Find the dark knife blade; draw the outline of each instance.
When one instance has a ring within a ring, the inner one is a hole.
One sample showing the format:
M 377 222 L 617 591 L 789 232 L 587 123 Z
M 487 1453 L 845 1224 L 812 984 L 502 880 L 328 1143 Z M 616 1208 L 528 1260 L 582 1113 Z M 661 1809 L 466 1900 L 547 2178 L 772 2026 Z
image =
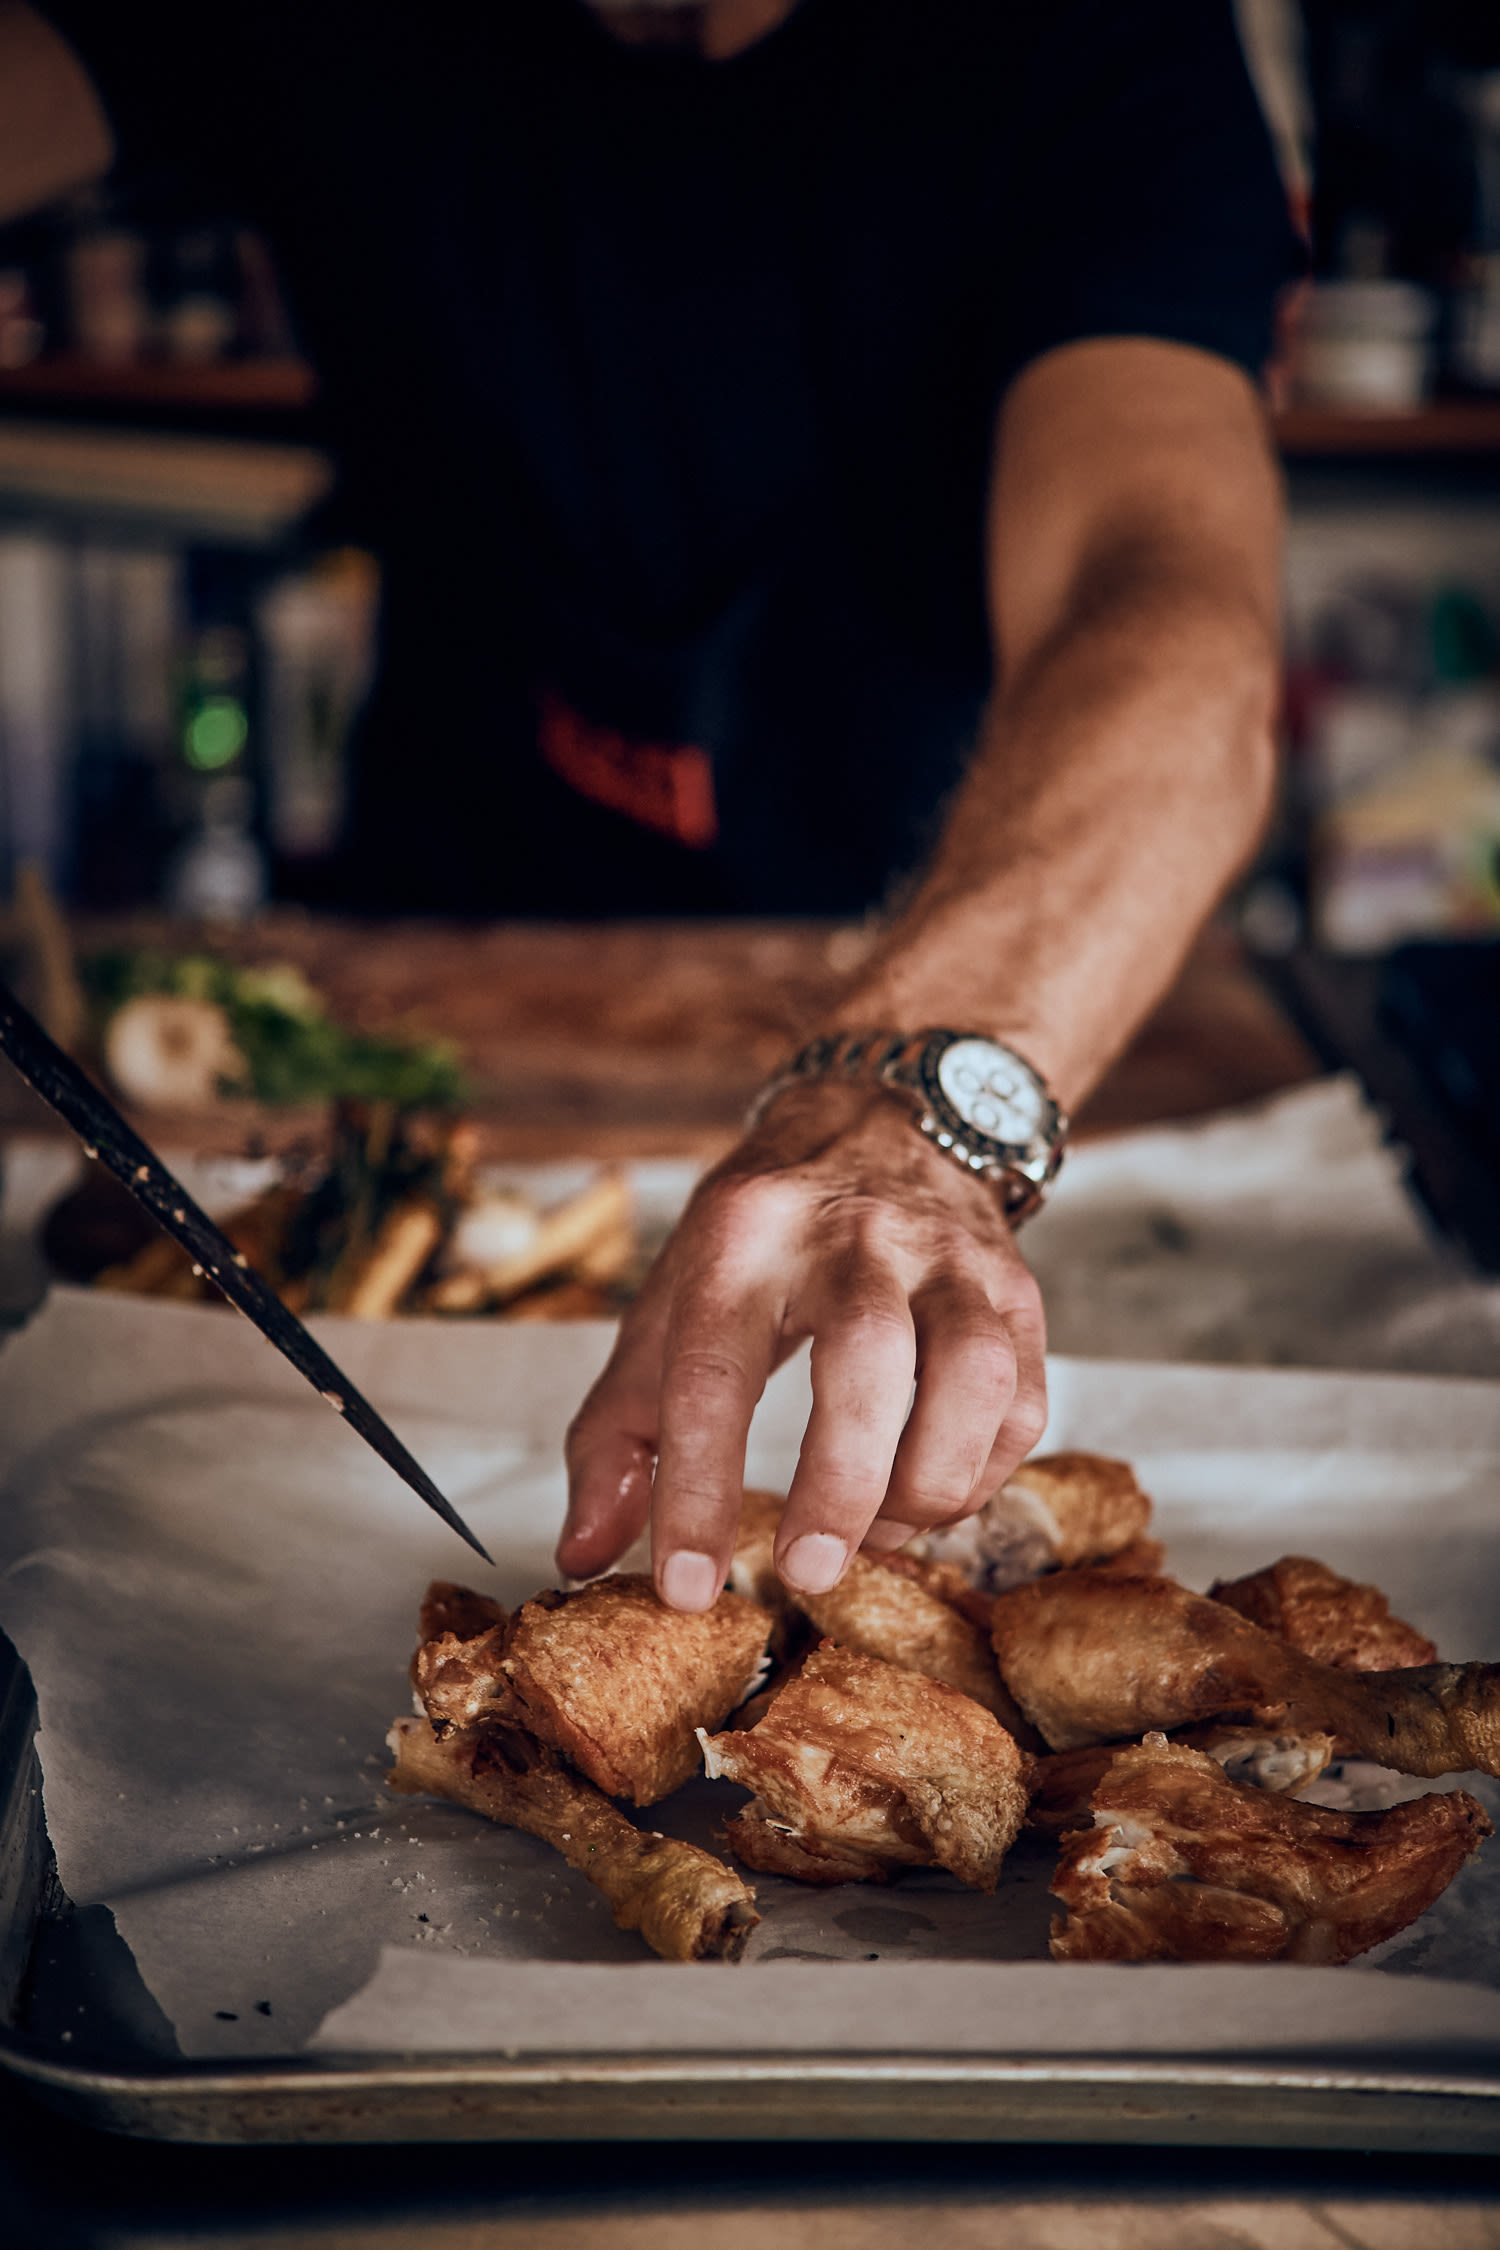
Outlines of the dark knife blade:
M 4 985 L 0 982 L 0 1048 L 32 1086 L 82 1139 L 86 1154 L 104 1163 L 191 1257 L 217 1289 L 233 1304 L 378 1454 L 486 1563 L 492 1559 L 452 1506 L 380 1416 L 262 1278 L 252 1268 L 103 1094 Z

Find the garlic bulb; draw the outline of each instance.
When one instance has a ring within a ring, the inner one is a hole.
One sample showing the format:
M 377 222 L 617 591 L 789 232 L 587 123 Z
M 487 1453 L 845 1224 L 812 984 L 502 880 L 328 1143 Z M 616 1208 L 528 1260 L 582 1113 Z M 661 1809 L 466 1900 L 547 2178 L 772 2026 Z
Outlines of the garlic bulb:
M 219 1096 L 222 1081 L 244 1078 L 244 1060 L 234 1043 L 225 1011 L 208 1000 L 147 994 L 128 1001 L 112 1018 L 105 1037 L 105 1057 L 110 1075 L 126 1100 L 148 1107 L 197 1109 L 211 1106 Z
M 491 1189 L 480 1194 L 460 1213 L 446 1247 L 442 1265 L 447 1272 L 471 1269 L 485 1271 L 505 1264 L 528 1250 L 539 1228 L 539 1214 L 529 1200 L 514 1192 Z

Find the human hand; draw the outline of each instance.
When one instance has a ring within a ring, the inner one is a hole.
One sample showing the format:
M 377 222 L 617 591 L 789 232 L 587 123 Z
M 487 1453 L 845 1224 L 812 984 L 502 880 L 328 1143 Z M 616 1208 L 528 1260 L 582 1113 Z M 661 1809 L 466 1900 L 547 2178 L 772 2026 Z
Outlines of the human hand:
M 914 1533 L 972 1514 L 1038 1440 L 1045 1425 L 1044 1322 L 1039 1289 L 1017 1250 L 994 1191 L 926 1144 L 890 1095 L 827 1084 L 789 1089 L 748 1137 L 703 1180 L 621 1328 L 613 1353 L 568 1432 L 569 1512 L 556 1559 L 563 1573 L 582 1578 L 607 1568 L 652 1519 L 653 1570 L 662 1599 L 683 1611 L 708 1608 L 725 1581 L 735 1546 L 749 1420 L 770 1373 L 810 1336 L 814 1403 L 776 1544 L 776 1566 L 790 1588 L 817 1593 L 835 1584 L 856 1547 L 896 1548 Z

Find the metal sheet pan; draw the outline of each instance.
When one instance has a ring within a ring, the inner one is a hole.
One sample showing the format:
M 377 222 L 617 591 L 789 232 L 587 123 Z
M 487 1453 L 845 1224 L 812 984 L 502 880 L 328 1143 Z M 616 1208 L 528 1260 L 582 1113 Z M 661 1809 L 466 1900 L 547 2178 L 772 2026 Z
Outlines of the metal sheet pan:
M 712 2054 L 360 2057 L 355 2067 L 324 2057 L 229 2065 L 164 2060 L 150 2002 L 119 1939 L 90 1942 L 56 1880 L 41 1811 L 35 1701 L 25 1669 L 7 1642 L 0 1646 L 0 2063 L 51 2106 L 95 2128 L 166 2141 L 247 2144 L 613 2139 L 1002 2141 L 1384 2149 L 1473 2155 L 1500 2153 L 1500 2037 L 1493 2062 L 1433 2058 L 1421 2068 L 1386 2059 L 1280 2062 L 902 2054 Z
M 1094 2010 L 1083 2034 L 1045 2041 L 1056 2003 L 1005 2020 L 977 2001 L 966 2013 L 938 2006 L 875 2018 L 862 2034 L 797 2005 L 782 1977 L 867 1980 L 858 1967 L 700 1971 L 488 1963 L 546 1986 L 523 2024 L 513 1983 L 498 2017 L 517 2044 L 493 2049 L 489 2018 L 464 2050 L 446 1998 L 438 2050 L 384 2052 L 385 2018 L 358 2055 L 346 2027 L 341 2050 L 187 2061 L 105 1906 L 73 1907 L 58 1886 L 43 1825 L 30 1679 L 11 1651 L 0 1647 L 0 2060 L 46 2100 L 88 2122 L 122 2132 L 204 2142 L 596 2138 L 1015 2140 L 1412 2149 L 1493 2154 L 1500 2145 L 1500 1980 L 1473 1941 L 1471 1916 L 1446 1932 L 1446 1975 L 1489 1982 L 1433 1987 L 1434 1952 L 1399 1981 L 1331 1971 L 1242 1971 L 1295 1980 L 1302 2023 L 1278 2053 L 1224 2025 L 1199 1980 L 1231 1971 L 1080 1970 L 1092 2000 L 1095 1977 L 1126 1979 L 1131 1995 L 1107 2048 Z M 1416 1386 L 1319 1377 L 1060 1364 L 1054 1369 L 1057 1428 L 1144 1460 L 1170 1428 L 1190 1450 L 1156 1453 L 1147 1474 L 1189 1581 L 1265 1559 L 1267 1495 L 1284 1508 L 1294 1402 L 1318 1440 L 1296 1486 L 1297 1526 L 1332 1527 L 1331 1498 L 1361 1460 L 1352 1547 L 1378 1577 L 1397 1552 L 1378 1543 L 1380 1521 L 1402 1526 L 1401 1587 L 1416 1587 L 1438 1630 L 1468 1651 L 1493 1614 L 1492 1462 L 1500 1458 L 1500 1395 L 1484 1385 Z M 650 2026 L 606 2013 L 573 2038 L 556 1987 L 572 1977 L 685 1978 L 688 2001 Z M 140 1372 L 123 1345 L 144 1346 L 135 1320 L 69 1362 L 79 1382 L 136 1396 Z M 1197 2013 L 1215 2018 L 1201 2043 L 1142 2023 L 1153 1974 L 1192 1979 Z M 1463 2027 L 1462 2042 L 1430 2029 L 1398 2048 L 1394 2024 L 1420 1987 L 1459 1994 L 1460 2010 L 1422 2020 Z M 1417 1409 L 1463 1453 L 1467 1516 L 1445 1504 L 1432 1441 L 1413 1452 Z M 1301 1978 L 1332 1977 L 1340 2010 L 1362 1989 L 1365 2015 L 1339 2048 Z M 1067 1978 L 1047 1964 L 987 1968 L 964 1957 L 945 1971 L 976 1990 L 983 1977 Z M 806 1404 L 787 1393 L 766 1473 L 799 1431 Z M 360 1344 L 369 1353 L 397 1351 L 408 1385 L 433 1373 L 410 1365 L 410 1340 L 375 1337 Z M 460 1356 L 446 1340 L 441 1372 L 461 1410 Z M 535 1344 L 503 1347 L 511 1378 L 531 1367 Z M 294 2043 L 278 2016 L 256 2036 Z M 494 1375 L 487 1355 L 469 1373 L 488 1385 Z M 1456 1574 L 1463 1603 L 1445 1617 Z

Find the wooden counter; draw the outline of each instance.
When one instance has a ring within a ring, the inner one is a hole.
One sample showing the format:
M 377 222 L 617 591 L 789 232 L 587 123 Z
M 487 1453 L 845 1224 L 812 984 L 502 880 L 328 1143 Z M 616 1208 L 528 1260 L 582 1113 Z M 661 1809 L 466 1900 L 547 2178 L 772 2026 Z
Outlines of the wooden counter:
M 82 922 L 74 933 L 82 953 L 125 942 L 186 950 L 210 942 L 246 962 L 292 961 L 305 971 L 339 1021 L 373 1032 L 449 1038 L 459 1046 L 475 1086 L 485 1153 L 490 1157 L 714 1155 L 729 1144 L 752 1092 L 812 1025 L 866 949 L 862 929 L 829 924 L 767 923 L 464 926 L 424 922 L 365 924 L 278 908 L 242 931 L 207 933 L 157 917 Z M 1086 1107 L 1079 1129 L 1091 1133 L 1199 1114 L 1254 1099 L 1317 1075 L 1317 1064 L 1250 971 L 1232 934 L 1216 927 L 1204 936 L 1175 989 Z M 233 1103 L 211 1116 L 139 1114 L 139 1128 L 163 1145 L 221 1151 L 286 1144 L 316 1127 L 314 1114 Z M 0 1125 L 36 1129 L 39 1106 L 8 1073 L 0 1094 Z

